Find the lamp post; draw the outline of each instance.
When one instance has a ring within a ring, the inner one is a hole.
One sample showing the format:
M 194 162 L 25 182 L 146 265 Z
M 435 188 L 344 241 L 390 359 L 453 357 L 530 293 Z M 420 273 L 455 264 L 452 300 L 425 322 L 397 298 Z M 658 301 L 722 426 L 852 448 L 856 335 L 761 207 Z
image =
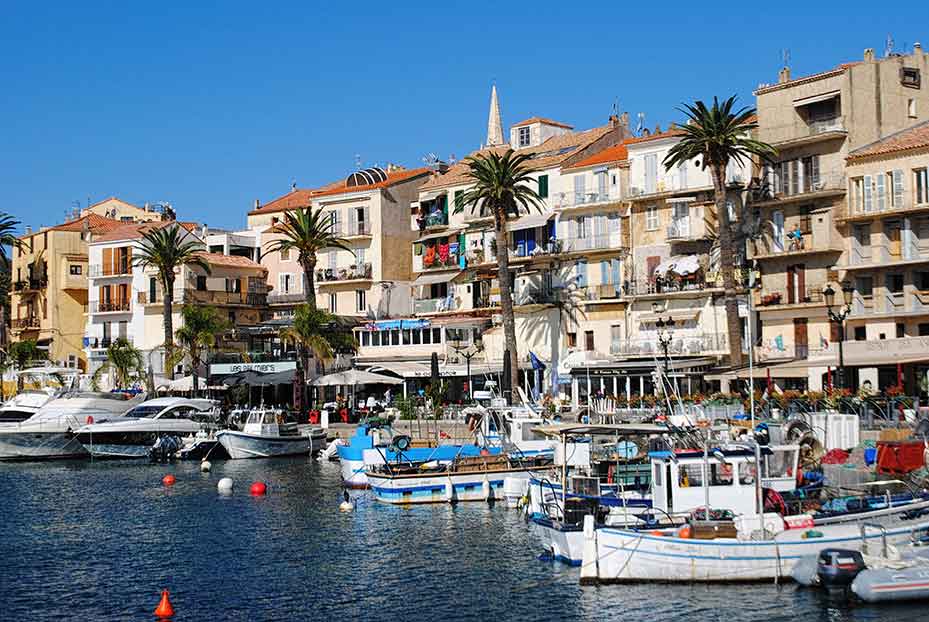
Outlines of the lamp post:
M 666 375 L 669 371 L 670 362 L 669 357 L 669 349 L 672 339 L 672 331 L 675 325 L 673 318 L 669 315 L 667 319 L 661 318 L 662 306 L 657 301 L 652 304 L 654 314 L 659 315 L 656 322 L 658 346 L 662 349 L 664 356 L 664 370 Z
M 471 378 L 471 359 L 475 357 L 483 351 L 483 346 L 482 341 L 476 341 L 472 344 L 468 344 L 462 345 L 461 333 L 460 330 L 455 333 L 455 337 L 452 341 L 451 346 L 456 352 L 466 360 L 466 373 L 468 385 L 468 394 L 469 400 L 473 401 L 473 386 Z
M 841 307 L 834 309 L 836 291 L 829 285 L 823 290 L 823 293 L 830 321 L 838 325 L 839 329 L 839 353 L 838 370 L 839 388 L 846 389 L 843 343 L 845 339 L 845 322 L 851 310 L 851 305 L 853 300 L 854 288 L 849 282 L 846 281 L 841 284 L 841 289 L 843 296 L 843 303 Z

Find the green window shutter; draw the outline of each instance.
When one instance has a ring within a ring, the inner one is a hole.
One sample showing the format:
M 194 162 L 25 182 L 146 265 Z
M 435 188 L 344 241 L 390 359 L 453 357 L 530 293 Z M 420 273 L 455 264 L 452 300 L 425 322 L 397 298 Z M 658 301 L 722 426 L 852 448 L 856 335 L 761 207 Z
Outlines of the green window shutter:
M 464 190 L 456 190 L 454 193 L 454 209 L 457 211 L 463 208 L 463 200 Z
M 538 193 L 541 198 L 548 198 L 548 175 L 540 175 L 538 179 Z

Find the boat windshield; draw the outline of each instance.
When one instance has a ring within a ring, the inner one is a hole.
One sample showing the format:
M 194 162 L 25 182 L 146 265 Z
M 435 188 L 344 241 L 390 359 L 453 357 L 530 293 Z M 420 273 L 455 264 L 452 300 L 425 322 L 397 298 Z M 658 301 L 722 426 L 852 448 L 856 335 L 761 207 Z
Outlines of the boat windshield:
M 125 415 L 129 417 L 149 418 L 154 417 L 165 408 L 161 406 L 146 405 L 142 404 L 132 409 Z

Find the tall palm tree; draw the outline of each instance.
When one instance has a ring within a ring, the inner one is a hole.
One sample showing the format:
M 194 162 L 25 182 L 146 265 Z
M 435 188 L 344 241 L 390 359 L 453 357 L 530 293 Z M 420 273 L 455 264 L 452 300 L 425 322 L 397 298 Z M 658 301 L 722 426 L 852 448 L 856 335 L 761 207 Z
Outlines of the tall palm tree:
M 221 316 L 214 306 L 187 305 L 182 307 L 181 313 L 183 324 L 174 334 L 179 346 L 175 351 L 175 361 L 172 361 L 172 368 L 181 357 L 186 356 L 190 358 L 193 377 L 193 394 L 197 395 L 199 388 L 199 369 L 203 362 L 204 350 L 215 346 L 216 338 L 231 327 L 230 322 Z
M 112 372 L 116 388 L 129 389 L 133 381 L 144 377 L 145 372 L 144 361 L 141 352 L 130 343 L 126 338 L 120 337 L 113 341 L 107 349 L 106 360 L 94 374 L 92 378 L 92 383 L 95 389 L 99 387 L 99 380 L 105 372 Z
M 36 340 L 24 340 L 10 344 L 8 352 L 8 356 L 17 370 L 21 371 L 29 366 L 29 364 L 39 360 L 43 360 L 47 358 L 47 351 L 39 348 Z M 23 391 L 23 375 L 17 374 L 17 392 Z
M 176 224 L 172 223 L 166 226 L 150 229 L 143 233 L 139 248 L 134 254 L 134 265 L 144 268 L 153 268 L 156 272 L 163 290 L 163 307 L 164 345 L 166 353 L 166 361 L 173 361 L 174 339 L 173 314 L 175 271 L 186 265 L 199 267 L 211 275 L 211 268 L 200 254 L 203 250 L 202 244 L 198 241 L 190 239 L 185 240 L 186 231 Z M 173 367 L 172 365 L 168 375 L 173 379 Z
M 297 261 L 303 270 L 305 278 L 305 301 L 313 309 L 317 308 L 314 279 L 317 262 L 317 253 L 325 249 L 341 249 L 354 253 L 347 241 L 334 230 L 334 224 L 327 212 L 321 209 L 313 211 L 311 206 L 284 213 L 284 221 L 276 226 L 276 231 L 283 236 L 269 242 L 267 252 L 280 252 L 294 250 L 297 254 Z
M 304 400 L 304 391 L 306 384 L 306 373 L 309 368 L 309 358 L 311 353 L 318 359 L 332 359 L 337 352 L 356 349 L 357 345 L 352 337 L 347 337 L 344 330 L 338 328 L 338 317 L 328 312 L 305 304 L 295 308 L 293 324 L 280 330 L 281 341 L 294 343 L 297 347 L 298 355 L 298 366 L 294 384 L 295 396 L 295 407 L 302 412 Z
M 689 122 L 680 128 L 684 132 L 681 140 L 670 149 L 663 162 L 667 170 L 695 159 L 703 169 L 710 169 L 713 184 L 715 208 L 719 223 L 720 270 L 722 274 L 729 346 L 729 362 L 733 367 L 742 363 L 742 334 L 738 308 L 738 285 L 735 274 L 736 248 L 727 205 L 726 171 L 730 161 L 750 166 L 753 156 L 770 161 L 777 153 L 774 147 L 750 137 L 756 126 L 754 108 L 746 107 L 735 109 L 736 96 L 732 96 L 720 104 L 716 96 L 710 109 L 699 99 L 693 105 L 685 104 L 681 110 Z
M 465 163 L 468 167 L 467 177 L 473 184 L 455 205 L 454 212 L 458 213 L 469 207 L 473 214 L 475 209 L 485 209 L 493 216 L 498 267 L 498 278 L 501 297 L 501 308 L 506 349 L 509 353 L 511 369 L 515 375 L 519 372 L 514 313 L 510 277 L 508 250 L 508 230 L 507 221 L 533 209 L 541 212 L 543 208 L 542 199 L 535 188 L 530 185 L 539 183 L 529 175 L 532 169 L 528 163 L 530 159 L 527 154 L 519 154 L 509 149 L 501 155 L 493 151 L 466 158 Z
M 7 246 L 18 248 L 24 244 L 17 236 L 15 231 L 21 223 L 6 213 L 0 212 L 0 261 L 5 265 L 9 264 L 9 258 L 6 251 Z

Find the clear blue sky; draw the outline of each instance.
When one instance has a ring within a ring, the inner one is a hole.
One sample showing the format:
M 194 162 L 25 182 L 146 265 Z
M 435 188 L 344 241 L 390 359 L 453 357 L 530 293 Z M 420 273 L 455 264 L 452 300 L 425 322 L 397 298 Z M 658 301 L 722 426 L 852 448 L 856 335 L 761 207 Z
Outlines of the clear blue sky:
M 777 5 L 666 2 L 661 4 L 530 2 L 435 2 L 355 3 L 209 2 L 22 2 L 5 4 L 0 22 L 0 209 L 35 227 L 61 221 L 67 208 L 113 195 L 135 202 L 172 201 L 181 217 L 224 227 L 245 226 L 245 215 L 255 198 L 266 201 L 285 192 L 293 179 L 303 188 L 341 178 L 351 171 L 358 153 L 366 166 L 391 161 L 416 167 L 425 153 L 465 155 L 484 139 L 490 85 L 497 80 L 505 125 L 537 114 L 585 128 L 604 123 L 616 97 L 629 113 L 645 112 L 648 127 L 678 119 L 674 109 L 683 100 L 737 93 L 748 103 L 758 82 L 775 82 L 783 48 L 789 48 L 794 75 L 816 72 L 860 57 L 865 46 L 882 53 L 889 33 L 899 49 L 918 40 L 929 47 L 929 4 L 918 3 L 881 10 L 858 11 L 844 2 L 781 3 Z

